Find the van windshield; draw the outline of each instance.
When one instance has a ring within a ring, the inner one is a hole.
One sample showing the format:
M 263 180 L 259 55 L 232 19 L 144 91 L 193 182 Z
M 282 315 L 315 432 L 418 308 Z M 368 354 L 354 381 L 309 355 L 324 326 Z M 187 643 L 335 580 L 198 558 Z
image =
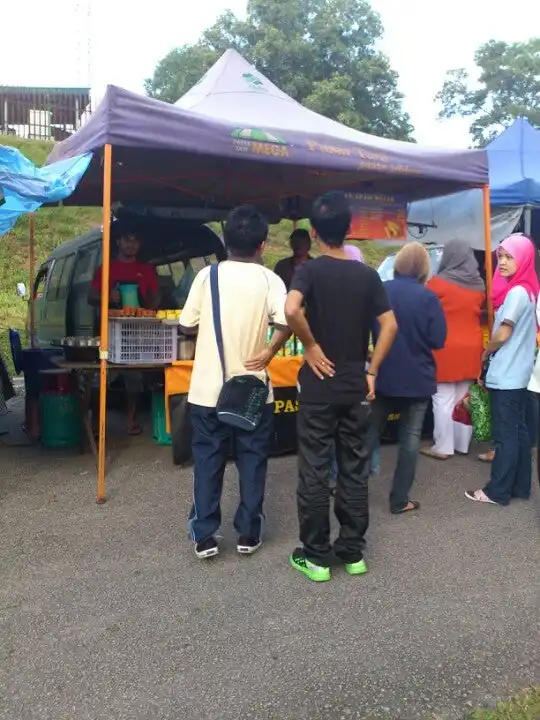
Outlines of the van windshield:
M 160 309 L 181 309 L 185 303 L 192 283 L 197 273 L 203 268 L 211 264 L 217 263 L 218 259 L 216 255 L 192 258 L 188 260 L 161 264 L 156 266 L 156 270 L 158 274 L 160 293 Z

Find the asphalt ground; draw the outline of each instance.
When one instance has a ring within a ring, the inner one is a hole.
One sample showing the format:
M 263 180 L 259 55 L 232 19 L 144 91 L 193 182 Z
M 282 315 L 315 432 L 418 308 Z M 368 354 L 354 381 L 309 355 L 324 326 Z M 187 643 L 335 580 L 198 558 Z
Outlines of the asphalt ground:
M 463 498 L 464 489 L 482 486 L 490 469 L 468 456 L 441 463 L 421 457 L 412 498 L 423 503 L 419 514 L 391 517 L 386 501 L 396 448 L 382 448 L 382 474 L 371 483 L 371 520 L 366 553 L 370 574 L 355 578 L 336 568 L 331 583 L 315 585 L 289 568 L 287 556 L 297 543 L 295 457 L 270 461 L 266 508 L 269 529 L 264 547 L 253 557 L 237 556 L 232 520 L 237 500 L 236 475 L 232 465 L 227 469 L 223 503 L 223 522 L 220 557 L 203 563 L 195 558 L 185 530 L 191 495 L 191 470 L 173 467 L 169 449 L 152 445 L 147 439 L 116 437 L 110 442 L 109 502 L 95 505 L 95 468 L 91 458 L 64 452 L 0 445 L 0 714 L 1 720 L 349 720 L 355 718 L 462 718 L 466 711 L 540 682 L 540 493 L 536 481 L 531 502 L 514 501 L 507 509 L 473 503 Z

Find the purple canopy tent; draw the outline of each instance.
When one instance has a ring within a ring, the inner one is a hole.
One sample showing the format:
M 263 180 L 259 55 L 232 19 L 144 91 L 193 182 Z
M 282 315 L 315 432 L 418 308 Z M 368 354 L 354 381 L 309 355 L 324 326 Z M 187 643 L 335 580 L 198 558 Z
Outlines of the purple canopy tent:
M 108 358 L 108 315 L 111 203 L 225 209 L 241 203 L 252 202 L 274 217 L 302 217 L 313 198 L 326 190 L 339 188 L 351 192 L 398 194 L 409 200 L 432 197 L 484 185 L 487 244 L 490 248 L 489 198 L 487 157 L 484 151 L 427 149 L 413 144 L 379 138 L 355 131 L 307 110 L 282 93 L 235 52 L 229 50 L 176 107 L 110 85 L 103 100 L 87 123 L 69 138 L 56 145 L 47 162 L 52 162 L 93 151 L 92 163 L 68 202 L 75 205 L 103 205 L 103 257 L 101 315 L 99 441 L 97 503 L 105 502 L 105 457 L 106 401 Z
M 55 146 L 47 162 L 91 151 L 96 154 L 94 162 L 68 202 L 79 205 L 101 204 L 101 150 L 108 143 L 115 148 L 112 180 L 114 201 L 162 206 L 228 208 L 243 202 L 255 203 L 274 217 L 304 216 L 312 199 L 325 190 L 339 188 L 349 191 L 398 194 L 409 200 L 447 194 L 463 188 L 479 187 L 487 182 L 487 159 L 484 151 L 434 149 L 373 136 L 354 130 L 308 110 L 278 89 L 233 50 L 229 50 L 175 106 L 131 93 L 110 85 L 102 102 L 87 123 L 71 137 Z

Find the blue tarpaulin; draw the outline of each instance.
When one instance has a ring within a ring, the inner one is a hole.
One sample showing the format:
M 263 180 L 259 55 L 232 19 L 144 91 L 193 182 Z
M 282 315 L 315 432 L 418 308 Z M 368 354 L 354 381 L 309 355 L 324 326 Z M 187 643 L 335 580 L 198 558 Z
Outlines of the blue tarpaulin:
M 489 165 L 490 197 L 492 206 L 540 206 L 540 131 L 532 126 L 526 118 L 519 118 L 487 146 Z
M 38 168 L 19 151 L 15 148 L 0 145 L 0 197 L 3 197 L 3 204 L 0 200 L 0 235 L 12 229 L 17 219 L 21 214 L 35 212 L 42 204 L 62 201 L 71 195 L 87 169 L 93 153 L 88 153 Z
M 536 129 L 524 118 L 519 118 L 486 147 L 489 165 L 492 243 L 494 248 L 515 229 L 525 207 L 540 207 L 540 130 Z M 427 243 L 445 244 L 455 238 L 465 239 L 473 248 L 481 250 L 484 246 L 482 193 L 478 190 L 471 190 L 443 197 L 412 203 L 409 208 L 408 223 L 424 225 L 428 231 L 421 239 Z

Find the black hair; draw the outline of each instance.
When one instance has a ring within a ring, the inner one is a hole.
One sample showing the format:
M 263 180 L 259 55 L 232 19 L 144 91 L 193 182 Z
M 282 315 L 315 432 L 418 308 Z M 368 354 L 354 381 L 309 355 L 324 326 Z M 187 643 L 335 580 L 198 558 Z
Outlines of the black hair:
M 139 228 L 135 222 L 125 221 L 123 220 L 112 223 L 111 228 L 111 237 L 118 242 L 122 239 L 127 237 L 134 236 L 140 240 Z
M 352 216 L 350 205 L 344 193 L 337 191 L 330 191 L 316 199 L 312 206 L 310 217 L 310 221 L 312 226 L 322 241 L 328 246 L 337 248 L 341 246 L 345 240 L 350 227 Z
M 227 250 L 239 257 L 249 258 L 254 256 L 267 238 L 269 229 L 268 223 L 264 216 L 252 205 L 243 205 L 233 209 L 229 214 L 226 221 L 224 229 L 224 239 Z
M 311 247 L 311 237 L 309 231 L 305 229 L 301 228 L 297 228 L 291 233 L 289 240 L 289 244 L 293 250 L 297 244 L 305 242 Z

